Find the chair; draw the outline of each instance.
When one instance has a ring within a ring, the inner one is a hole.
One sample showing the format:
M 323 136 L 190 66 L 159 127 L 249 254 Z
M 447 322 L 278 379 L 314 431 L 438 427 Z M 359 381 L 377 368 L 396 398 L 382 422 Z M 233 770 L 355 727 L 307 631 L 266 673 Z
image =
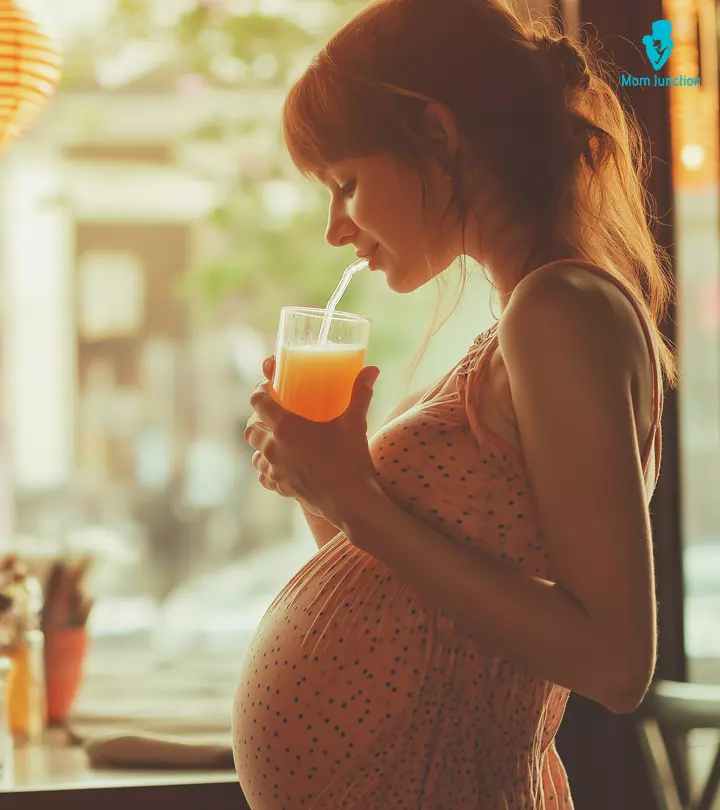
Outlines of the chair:
M 633 715 L 635 721 L 657 804 L 658 810 L 712 810 L 720 785 L 720 744 L 716 752 L 709 774 L 698 796 L 692 796 L 687 765 L 682 754 L 682 745 L 690 731 L 697 729 L 720 729 L 720 685 L 708 685 L 661 680 L 657 680 L 651 686 L 643 702 Z

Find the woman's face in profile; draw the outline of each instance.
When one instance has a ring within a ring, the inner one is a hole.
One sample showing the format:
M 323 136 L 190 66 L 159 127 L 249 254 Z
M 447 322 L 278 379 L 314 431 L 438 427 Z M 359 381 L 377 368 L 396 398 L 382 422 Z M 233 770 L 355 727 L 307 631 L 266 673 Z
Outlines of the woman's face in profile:
M 457 223 L 450 214 L 440 232 L 440 219 L 450 199 L 450 182 L 436 164 L 429 172 L 425 214 L 422 203 L 422 183 L 416 172 L 393 157 L 386 156 L 348 158 L 330 165 L 320 179 L 331 193 L 326 239 L 334 247 L 353 245 L 359 255 L 370 254 L 377 245 L 371 267 L 375 271 L 385 272 L 389 287 L 399 293 L 410 293 L 447 268 L 459 254 L 457 248 Z

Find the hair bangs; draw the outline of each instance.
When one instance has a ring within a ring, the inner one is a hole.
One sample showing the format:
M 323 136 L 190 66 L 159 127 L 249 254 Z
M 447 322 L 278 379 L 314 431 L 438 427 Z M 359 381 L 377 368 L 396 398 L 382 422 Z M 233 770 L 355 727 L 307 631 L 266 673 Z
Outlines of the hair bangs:
M 283 107 L 282 128 L 285 144 L 294 165 L 306 177 L 322 175 L 329 165 L 347 157 L 373 153 L 377 144 L 369 143 L 367 129 L 356 106 L 348 102 L 348 93 L 344 91 L 341 79 L 313 64 L 303 75 L 289 92 Z

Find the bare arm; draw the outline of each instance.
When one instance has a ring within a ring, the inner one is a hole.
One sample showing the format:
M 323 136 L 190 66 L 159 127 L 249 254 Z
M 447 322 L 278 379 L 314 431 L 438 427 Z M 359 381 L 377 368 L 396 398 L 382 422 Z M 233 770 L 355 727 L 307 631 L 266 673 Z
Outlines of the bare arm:
M 629 313 L 623 316 L 600 288 L 582 287 L 556 273 L 558 266 L 530 274 L 517 286 L 497 333 L 510 380 L 526 466 L 544 549 L 554 581 L 540 578 L 523 556 L 507 561 L 465 543 L 449 542 L 443 533 L 403 510 L 372 480 L 347 507 L 355 512 L 340 518 L 349 542 L 379 559 L 418 594 L 464 629 L 488 655 L 496 655 L 529 672 L 594 700 L 615 713 L 632 713 L 641 704 L 655 671 L 657 636 L 651 525 L 634 413 L 632 373 L 647 368 L 647 359 L 638 352 Z M 567 418 L 568 406 L 584 418 Z
M 336 537 L 341 530 L 324 518 L 309 513 L 303 508 L 303 514 L 314 537 L 319 549 Z M 417 403 L 425 394 L 429 389 L 424 387 L 402 399 L 381 426 L 386 425 L 402 414 Z

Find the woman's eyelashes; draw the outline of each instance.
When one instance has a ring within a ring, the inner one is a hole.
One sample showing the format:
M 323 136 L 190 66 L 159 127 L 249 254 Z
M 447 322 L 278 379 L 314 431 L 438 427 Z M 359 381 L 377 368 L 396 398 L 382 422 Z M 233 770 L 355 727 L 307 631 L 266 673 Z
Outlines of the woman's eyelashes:
M 356 187 L 356 180 L 352 180 L 348 182 L 348 183 L 341 187 L 341 192 L 343 196 L 347 197 L 351 196 L 354 192 Z

